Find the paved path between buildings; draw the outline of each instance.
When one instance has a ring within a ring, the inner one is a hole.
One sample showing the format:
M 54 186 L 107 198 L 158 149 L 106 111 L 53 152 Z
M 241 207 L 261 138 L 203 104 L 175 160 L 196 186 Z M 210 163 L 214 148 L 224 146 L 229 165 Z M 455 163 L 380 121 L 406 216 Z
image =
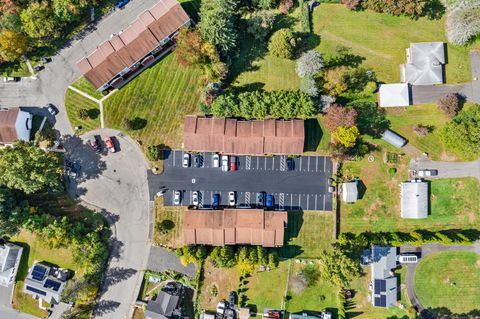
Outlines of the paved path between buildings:
M 419 170 L 433 169 L 438 170 L 438 175 L 430 178 L 451 178 L 472 177 L 477 178 L 480 182 L 480 158 L 476 161 L 466 162 L 453 162 L 433 161 L 425 157 L 417 157 L 419 158 L 412 159 L 410 163 L 410 169 L 418 171 Z
M 161 247 L 152 246 L 150 250 L 150 255 L 148 260 L 147 267 L 150 270 L 159 272 L 163 272 L 167 270 L 173 270 L 179 273 L 184 274 L 192 278 L 196 276 L 195 275 L 197 270 L 196 266 L 192 263 L 186 266 L 183 266 L 180 261 L 180 259 L 175 252 L 166 249 Z
M 430 244 L 423 245 L 421 248 L 421 252 L 422 258 L 428 255 L 433 253 L 444 252 L 454 252 L 461 251 L 474 252 L 480 255 L 480 241 L 476 241 L 473 245 L 452 245 Z M 406 280 L 406 284 L 407 294 L 413 307 L 426 318 L 434 318 L 433 314 L 425 313 L 427 310 L 423 307 L 418 298 L 415 292 L 414 285 L 414 279 L 416 268 L 418 263 L 413 264 L 407 264 Z M 401 249 L 407 248 L 411 247 L 406 246 Z

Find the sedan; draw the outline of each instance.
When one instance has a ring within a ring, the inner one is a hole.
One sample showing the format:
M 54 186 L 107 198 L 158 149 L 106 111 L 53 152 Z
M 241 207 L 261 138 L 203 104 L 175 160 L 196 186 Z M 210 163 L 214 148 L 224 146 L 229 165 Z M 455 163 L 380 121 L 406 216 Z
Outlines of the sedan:
M 194 191 L 193 193 L 192 191 L 192 203 L 194 206 L 198 206 L 199 202 L 199 198 L 198 191 Z
M 51 115 L 55 116 L 59 113 L 58 109 L 52 104 L 50 103 L 46 105 L 47 110 Z
M 225 172 L 229 170 L 229 166 L 228 155 L 222 155 L 222 172 L 223 170 Z
M 268 208 L 272 208 L 274 205 L 274 198 L 272 194 L 267 194 L 266 199 L 266 207 Z
M 199 154 L 194 157 L 194 163 L 195 167 L 199 168 L 202 167 L 203 160 L 203 156 Z
M 287 170 L 290 171 L 294 170 L 294 159 L 290 157 L 286 159 L 286 162 Z
M 234 191 L 230 191 L 229 194 L 229 205 L 231 206 L 235 206 L 236 202 L 236 193 Z
M 174 194 L 174 205 L 180 205 L 181 201 L 181 195 L 180 191 L 175 191 Z
M 216 209 L 217 208 L 219 207 L 220 203 L 220 195 L 217 193 L 216 193 L 212 195 L 212 208 Z
M 190 166 L 190 154 L 186 153 L 183 156 L 183 167 L 186 168 Z
M 220 167 L 220 161 L 219 156 L 218 154 L 214 154 L 212 157 L 212 166 L 216 168 L 216 167 Z
M 116 6 L 119 9 L 123 9 L 125 6 L 129 1 L 130 0 L 119 0 L 121 1 L 117 1 Z
M 116 149 L 112 139 L 112 137 L 107 136 L 104 141 L 107 148 L 110 152 L 115 153 L 116 151 Z
M 264 207 L 264 194 L 263 192 L 259 192 L 258 194 L 257 192 L 257 205 L 262 208 Z
M 235 156 L 231 156 L 230 161 L 230 170 L 232 171 L 236 171 L 237 169 L 237 160 Z
M 19 77 L 5 77 L 4 80 L 4 82 L 18 82 L 22 79 Z
M 94 137 L 89 139 L 89 144 L 95 152 L 100 153 L 102 151 L 101 147 L 98 142 L 96 138 Z

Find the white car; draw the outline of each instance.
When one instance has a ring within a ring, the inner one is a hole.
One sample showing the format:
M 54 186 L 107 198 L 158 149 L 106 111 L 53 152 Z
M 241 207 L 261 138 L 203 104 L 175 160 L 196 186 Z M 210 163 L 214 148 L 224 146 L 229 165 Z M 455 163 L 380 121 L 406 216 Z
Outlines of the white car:
M 236 195 L 234 191 L 230 191 L 229 194 L 229 205 L 231 206 L 235 206 L 236 202 Z
M 185 167 L 185 168 L 190 166 L 190 154 L 186 153 L 183 156 L 183 167 Z
M 223 300 L 221 300 L 217 305 L 216 312 L 217 310 L 217 314 L 219 314 L 223 315 L 225 311 L 226 306 L 226 302 Z
M 174 194 L 174 205 L 180 205 L 181 200 L 181 196 L 180 191 L 175 191 Z
M 421 177 L 425 177 L 436 176 L 438 175 L 438 171 L 436 170 L 421 170 L 419 171 L 418 172 L 418 176 Z
M 222 155 L 222 171 L 226 172 L 227 171 L 229 170 L 229 160 L 228 155 Z
M 199 202 L 199 198 L 197 190 L 196 192 L 195 190 L 192 194 L 192 203 L 194 206 L 198 206 Z
M 212 157 L 212 163 L 213 167 L 218 168 L 216 167 L 220 167 L 220 159 L 218 154 L 214 154 Z

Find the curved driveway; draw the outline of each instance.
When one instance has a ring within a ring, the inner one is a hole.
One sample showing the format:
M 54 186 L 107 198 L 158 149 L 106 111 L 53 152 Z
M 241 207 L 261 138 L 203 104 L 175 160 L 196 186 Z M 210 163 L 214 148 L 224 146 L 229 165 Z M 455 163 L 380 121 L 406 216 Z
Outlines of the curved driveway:
M 89 205 L 101 210 L 107 217 L 112 225 L 113 237 L 111 253 L 104 286 L 95 310 L 95 317 L 118 319 L 131 317 L 132 305 L 136 300 L 142 277 L 142 271 L 146 267 L 150 245 L 149 237 L 150 223 L 149 218 L 150 212 L 146 171 L 147 163 L 138 145 L 130 138 L 108 128 L 87 133 L 79 138 L 72 137 L 68 142 L 69 156 L 71 160 L 78 162 L 82 165 L 82 171 L 77 183 L 72 181 L 69 186 L 69 191 L 75 196 Z M 117 153 L 106 153 L 99 155 L 82 141 L 89 138 L 95 134 L 114 136 L 120 149 Z

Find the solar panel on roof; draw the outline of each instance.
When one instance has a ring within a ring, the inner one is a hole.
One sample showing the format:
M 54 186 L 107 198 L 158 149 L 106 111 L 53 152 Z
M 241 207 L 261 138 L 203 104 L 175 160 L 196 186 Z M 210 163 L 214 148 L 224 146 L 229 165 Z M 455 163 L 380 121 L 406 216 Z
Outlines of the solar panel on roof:
M 31 286 L 27 285 L 26 288 L 26 290 L 36 293 L 43 296 L 46 296 L 46 292 Z
M 382 307 L 386 307 L 386 297 L 385 295 L 381 295 L 380 298 L 380 306 Z
M 61 283 L 54 280 L 48 279 L 45 282 L 44 287 L 48 289 L 53 289 L 54 291 L 58 291 L 60 287 Z
M 386 292 L 386 280 L 381 280 L 380 284 L 380 288 L 381 292 Z
M 381 288 L 381 281 L 383 280 L 375 279 L 374 282 L 374 293 L 376 294 L 380 294 Z
M 44 267 L 37 265 L 36 264 L 33 268 L 32 273 L 32 277 L 34 280 L 43 281 L 43 280 L 45 277 L 47 269 Z
M 380 306 L 381 300 L 381 298 L 379 297 L 375 297 L 374 302 L 374 306 Z

